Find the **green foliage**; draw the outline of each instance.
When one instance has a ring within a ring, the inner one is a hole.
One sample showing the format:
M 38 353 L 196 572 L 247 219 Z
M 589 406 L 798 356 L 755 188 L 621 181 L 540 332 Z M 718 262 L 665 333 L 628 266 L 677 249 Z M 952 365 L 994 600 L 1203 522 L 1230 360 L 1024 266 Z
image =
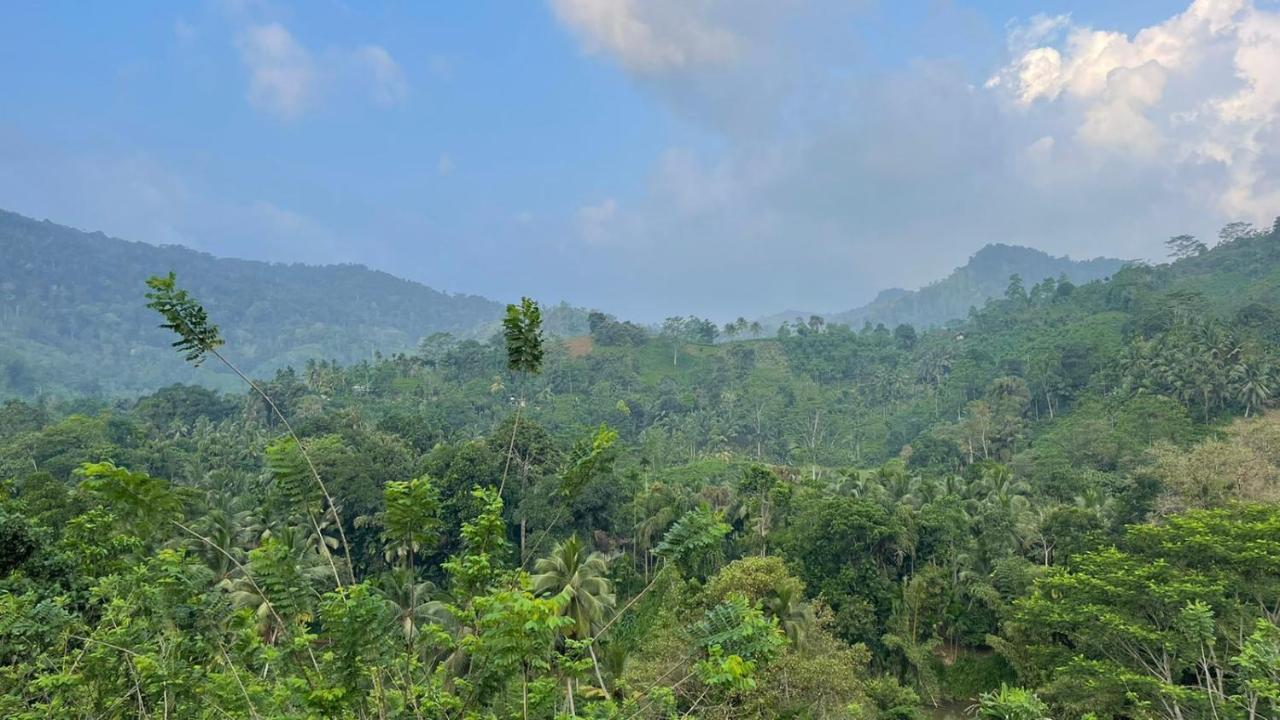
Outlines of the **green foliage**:
M 768 662 L 787 641 L 780 629 L 776 618 L 766 617 L 760 607 L 752 605 L 744 595 L 734 593 L 726 600 L 707 611 L 702 619 L 692 626 L 692 632 L 699 645 L 713 657 L 719 652 L 751 661 Z
M 725 523 L 719 514 L 706 507 L 701 507 L 688 512 L 673 524 L 654 549 L 656 555 L 672 560 L 687 569 L 705 569 L 715 562 L 720 553 L 724 536 L 730 532 L 731 527 Z
M 569 634 L 577 640 L 588 640 L 609 617 L 617 601 L 608 578 L 609 559 L 601 553 L 588 551 L 575 535 L 556 546 L 549 555 L 536 561 L 531 581 L 534 594 L 540 596 L 555 597 L 565 616 L 570 619 Z
M 134 534 L 146 538 L 162 530 L 167 522 L 181 516 L 182 500 L 173 492 L 168 483 L 141 473 L 132 472 L 108 462 L 83 464 L 77 472 L 84 478 L 80 487 L 99 499 L 113 511 L 117 519 L 124 523 Z
M 985 720 L 1049 720 L 1049 708 L 1035 693 L 1027 689 L 1002 685 L 998 690 L 982 693 L 976 707 L 976 716 Z
M 471 491 L 471 496 L 480 509 L 478 515 L 470 521 L 463 523 L 461 528 L 462 552 L 452 557 L 440 566 L 446 571 L 460 594 L 474 595 L 493 585 L 501 578 L 504 561 L 509 549 L 505 534 L 505 525 L 502 519 L 503 501 L 494 488 L 476 488 Z
M 559 494 L 567 499 L 577 497 L 591 480 L 611 473 L 617 456 L 616 445 L 619 436 L 617 431 L 602 424 L 594 433 L 589 441 L 580 440 L 576 442 L 570 452 L 561 475 Z
M 185 290 L 177 287 L 175 274 L 171 272 L 166 276 L 153 276 L 146 281 L 151 291 L 145 294 L 148 301 L 147 306 L 160 314 L 165 321 L 160 327 L 176 334 L 179 338 L 172 343 L 188 362 L 199 367 L 208 352 L 216 352 L 216 348 L 224 343 L 217 326 L 210 322 L 204 308 Z
M 1267 325 L 1280 279 L 1272 235 L 1233 232 L 1229 243 L 1162 268 L 1127 268 L 1105 283 L 1025 282 L 948 330 L 852 329 L 816 316 L 797 321 L 782 338 L 753 337 L 746 320 L 720 328 L 678 317 L 659 338 L 604 316 L 591 319 L 592 338 L 543 343 L 537 305 L 515 306 L 515 342 L 431 337 L 417 355 L 377 358 L 352 366 L 318 361 L 258 383 L 290 420 L 287 440 L 264 400 L 173 386 L 135 403 L 86 400 L 0 406 L 0 715 L 7 717 L 496 717 L 911 718 L 926 704 L 972 703 L 984 718 L 1111 717 L 1232 720 L 1276 714 L 1280 532 L 1275 493 L 1280 476 L 1280 425 L 1266 409 L 1278 334 Z M 171 307 L 199 307 L 172 286 Z M 341 572 L 330 552 L 349 535 Z M 339 525 L 337 506 L 357 522 Z
M 1167 524 L 1130 526 L 1121 547 L 1107 548 L 1078 557 L 1069 568 L 1054 568 L 1036 580 L 1032 594 L 1018 602 L 1000 646 L 1018 668 L 1021 676 L 1042 683 L 1046 696 L 1075 713 L 1113 714 L 1132 711 L 1132 707 L 1150 707 L 1160 716 L 1173 718 L 1225 706 L 1250 689 L 1228 675 L 1230 648 L 1242 622 L 1253 627 L 1267 605 L 1256 600 L 1279 592 L 1280 512 L 1275 506 L 1244 506 L 1228 510 L 1196 511 L 1169 518 Z
M 513 371 L 528 374 L 537 374 L 541 370 L 544 354 L 542 331 L 542 316 L 540 306 L 534 301 L 525 296 L 519 305 L 508 304 L 503 321 L 503 335 L 506 346 L 508 368 Z
M 323 501 L 319 488 L 314 481 L 310 470 L 296 440 L 285 435 L 268 445 L 265 452 L 266 458 L 266 466 L 274 481 L 276 487 L 292 508 L 300 512 L 313 512 L 320 507 Z M 341 444 L 341 440 L 335 436 L 327 436 L 312 441 L 312 449 L 322 453 L 326 450 L 336 449 Z
M 392 556 L 408 561 L 416 554 L 427 549 L 438 541 L 441 525 L 439 517 L 440 503 L 438 490 L 431 478 L 424 476 L 408 481 L 390 481 L 383 488 L 385 508 L 382 523 L 382 535 L 385 543 L 388 560 Z

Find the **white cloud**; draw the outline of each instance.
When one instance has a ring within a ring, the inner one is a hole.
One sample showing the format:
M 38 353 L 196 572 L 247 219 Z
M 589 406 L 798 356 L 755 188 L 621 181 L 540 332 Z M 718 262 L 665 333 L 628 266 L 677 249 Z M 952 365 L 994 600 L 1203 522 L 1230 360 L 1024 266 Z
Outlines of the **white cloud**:
M 437 174 L 443 177 L 449 175 L 454 171 L 455 167 L 454 163 L 448 153 L 442 153 L 439 158 L 437 164 Z
M 1018 54 L 1024 53 L 1055 37 L 1070 26 L 1070 15 L 1064 14 L 1051 16 L 1039 13 L 1024 23 L 1009 23 L 1007 34 L 1007 45 L 1011 53 Z
M 387 49 L 377 44 L 362 45 L 354 49 L 328 48 L 314 55 L 279 22 L 246 25 L 237 35 L 236 44 L 243 63 L 249 73 L 248 99 L 258 109 L 285 120 L 295 119 L 319 104 L 322 86 L 327 93 L 367 93 L 373 102 L 383 107 L 397 106 L 407 100 L 409 88 L 403 69 Z
M 1274 149 L 1280 129 L 1280 13 L 1259 8 L 1250 0 L 1195 0 L 1183 12 L 1139 30 L 1132 37 L 1120 32 L 1071 25 L 1063 43 L 1026 48 L 987 85 L 1010 90 L 1017 103 L 1027 108 L 1043 103 L 1076 118 L 1075 137 L 1086 147 L 1172 164 L 1171 173 L 1214 170 L 1223 176 L 1222 186 L 1211 195 L 1216 210 L 1226 217 L 1267 223 L 1280 208 L 1280 159 Z
M 248 26 L 240 35 L 237 42 L 242 61 L 250 72 L 249 100 L 256 107 L 284 119 L 296 117 L 308 108 L 314 100 L 317 89 L 317 72 L 311 54 L 279 23 Z
M 402 103 L 408 96 L 408 85 L 402 69 L 386 49 L 377 45 L 368 45 L 359 49 L 356 53 L 357 62 L 361 64 L 371 77 L 373 97 L 378 104 L 385 106 L 392 106 Z
M 644 72 L 653 72 L 706 64 L 722 64 L 731 61 L 739 51 L 739 38 L 725 28 L 714 25 L 708 17 L 717 3 L 706 0 L 551 0 L 551 6 L 560 20 L 578 33 L 588 52 L 612 54 L 628 69 Z

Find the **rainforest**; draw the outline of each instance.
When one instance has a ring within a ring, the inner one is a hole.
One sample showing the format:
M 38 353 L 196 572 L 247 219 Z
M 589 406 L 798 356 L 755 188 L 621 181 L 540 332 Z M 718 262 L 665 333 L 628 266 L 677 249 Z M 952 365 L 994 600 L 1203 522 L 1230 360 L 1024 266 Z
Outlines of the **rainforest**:
M 0 720 L 1280 720 L 1280 0 L 527 0 L 520 2 L 189 0 L 162 2 L 0 2 Z
M 5 717 L 314 717 L 925 718 L 945 707 L 993 718 L 1091 717 L 1274 718 L 1280 696 L 1280 413 L 1275 413 L 1280 309 L 1280 230 L 1234 227 L 1215 248 L 1175 246 L 1171 263 L 1130 265 L 1097 282 L 1010 279 L 1003 295 L 942 328 L 828 325 L 818 316 L 785 322 L 769 337 L 749 324 L 674 317 L 652 328 L 593 311 L 582 336 L 547 335 L 537 301 L 508 305 L 498 330 L 484 340 L 432 334 L 414 350 L 348 364 L 312 360 L 226 392 L 175 384 L 135 398 L 9 399 L 0 410 L 0 691 Z M 169 273 L 136 288 L 136 299 L 171 336 L 175 360 L 238 371 L 234 335 Z

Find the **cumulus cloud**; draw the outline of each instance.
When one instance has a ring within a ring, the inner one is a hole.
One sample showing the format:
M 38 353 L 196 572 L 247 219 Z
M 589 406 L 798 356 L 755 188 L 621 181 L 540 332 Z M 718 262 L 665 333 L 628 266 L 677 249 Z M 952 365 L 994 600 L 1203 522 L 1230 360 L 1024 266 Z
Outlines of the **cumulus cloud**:
M 356 51 L 356 60 L 367 72 L 371 80 L 373 97 L 378 104 L 385 106 L 392 106 L 402 103 L 408 95 L 408 85 L 401 67 L 384 47 L 376 45 L 367 45 Z
M 716 3 L 705 0 L 552 0 L 552 6 L 559 19 L 578 33 L 589 52 L 613 54 L 625 67 L 642 72 L 653 72 L 704 64 L 724 64 L 732 61 L 738 52 L 739 38 L 726 28 L 714 25 L 710 18 Z
M 850 307 L 886 286 L 916 286 L 945 274 L 986 242 L 1013 242 L 1076 256 L 1160 257 L 1162 239 L 1181 232 L 1210 234 L 1224 222 L 1240 219 L 1269 224 L 1280 209 L 1280 72 L 1280 19 L 1247 0 L 1201 0 L 1132 34 L 1089 26 L 1067 15 L 1033 17 L 1002 29 L 1007 58 L 983 69 L 919 56 L 895 66 L 865 62 L 859 32 L 875 32 L 873 15 L 847 14 L 849 4 L 823 0 L 771 3 L 699 1 L 549 0 L 557 16 L 587 48 L 626 69 L 638 86 L 711 135 L 712 142 L 668 149 L 656 157 L 643 192 L 577 210 L 574 221 L 587 249 L 608 255 L 613 271 L 602 273 L 602 286 L 615 296 L 647 273 L 659 273 L 682 292 L 667 299 L 648 296 L 632 310 L 650 315 L 696 307 L 738 314 L 744 301 L 763 311 L 799 305 L 825 311 Z
M 390 107 L 402 104 L 409 96 L 409 85 L 402 67 L 384 46 L 371 44 L 351 48 L 329 47 L 315 54 L 279 22 L 248 23 L 238 32 L 235 43 L 248 76 L 248 98 L 253 107 L 283 120 L 293 120 L 321 104 L 321 95 L 364 93 L 380 106 Z
M 988 84 L 1009 88 L 1021 106 L 1044 104 L 1079 114 L 1074 131 L 1079 142 L 1118 153 L 1127 152 L 1172 162 L 1175 171 L 1207 170 L 1221 173 L 1226 181 L 1212 196 L 1219 214 L 1266 223 L 1280 208 L 1279 169 L 1273 148 L 1280 126 L 1280 14 L 1258 8 L 1248 0 L 1195 0 L 1184 12 L 1144 28 L 1131 37 L 1115 31 L 1071 25 L 1061 46 L 1046 45 L 1027 49 Z
M 249 72 L 249 100 L 256 107 L 284 119 L 297 117 L 313 102 L 317 88 L 317 71 L 311 55 L 279 22 L 249 26 L 241 32 L 237 42 L 242 61 Z

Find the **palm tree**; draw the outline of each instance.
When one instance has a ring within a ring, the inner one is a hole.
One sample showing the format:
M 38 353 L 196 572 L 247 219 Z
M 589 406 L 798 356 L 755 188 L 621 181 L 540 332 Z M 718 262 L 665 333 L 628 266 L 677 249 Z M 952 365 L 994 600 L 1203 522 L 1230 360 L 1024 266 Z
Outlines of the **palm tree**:
M 541 596 L 558 596 L 564 600 L 562 613 L 574 622 L 567 628 L 566 635 L 575 639 L 592 641 L 588 646 L 601 689 L 608 693 L 594 649 L 594 632 L 601 627 L 616 604 L 616 597 L 607 576 L 610 559 L 598 551 L 588 552 L 575 534 L 553 548 L 550 555 L 535 562 L 532 580 L 534 594 Z
M 457 636 L 458 624 L 445 602 L 431 598 L 439 593 L 438 588 L 431 581 L 419 581 L 411 568 L 402 566 L 379 576 L 378 585 L 390 608 L 394 611 L 406 645 L 410 647 L 418 636 L 423 625 L 435 624 L 440 626 L 452 635 Z
M 1237 385 L 1236 393 L 1239 400 L 1245 404 L 1245 417 L 1249 417 L 1253 409 L 1263 407 L 1271 398 L 1272 393 L 1271 374 L 1268 368 L 1259 364 L 1241 360 L 1233 369 L 1233 379 Z
M 804 598 L 802 589 L 798 583 L 783 583 L 766 597 L 763 604 L 766 611 L 778 619 L 779 625 L 794 647 L 802 647 L 810 632 L 816 623 L 814 611 Z
M 286 631 L 285 623 L 300 619 L 309 620 L 314 603 L 327 576 L 326 563 L 306 529 L 289 526 L 276 533 L 267 533 L 261 545 L 249 553 L 249 562 L 219 583 L 234 606 L 253 610 L 258 621 L 259 632 L 267 644 L 274 644 Z
M 576 639 L 587 639 L 617 602 L 608 577 L 609 558 L 597 551 L 588 552 L 575 534 L 553 548 L 550 555 L 536 561 L 532 578 L 534 593 L 541 596 L 564 596 L 565 602 L 563 613 L 574 621 L 568 633 Z

